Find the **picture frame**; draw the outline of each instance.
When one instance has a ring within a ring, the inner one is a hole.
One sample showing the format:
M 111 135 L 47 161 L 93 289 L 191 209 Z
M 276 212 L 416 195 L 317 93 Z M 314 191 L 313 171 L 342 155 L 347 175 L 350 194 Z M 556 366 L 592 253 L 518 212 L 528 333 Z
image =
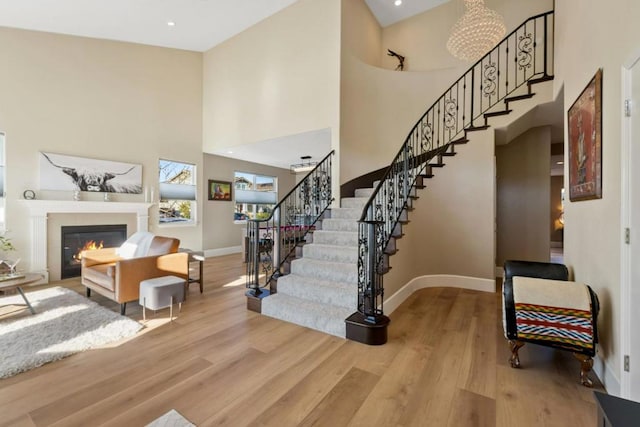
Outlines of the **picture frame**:
M 569 186 L 569 201 L 577 201 L 602 198 L 602 69 L 598 69 L 595 75 L 571 106 L 567 113 L 568 138 Z
M 232 182 L 228 181 L 216 180 L 208 180 L 208 200 L 217 201 L 232 201 L 233 186 Z
M 142 194 L 142 165 L 122 162 L 90 158 L 47 152 L 40 152 L 39 160 L 40 190 L 71 191 L 115 193 Z

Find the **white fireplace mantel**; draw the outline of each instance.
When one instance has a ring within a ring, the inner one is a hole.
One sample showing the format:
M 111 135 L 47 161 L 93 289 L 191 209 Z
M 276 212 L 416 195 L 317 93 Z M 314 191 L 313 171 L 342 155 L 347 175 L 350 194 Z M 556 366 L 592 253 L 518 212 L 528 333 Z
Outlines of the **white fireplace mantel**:
M 19 200 L 27 207 L 31 221 L 31 265 L 30 270 L 35 273 L 44 274 L 46 283 L 48 280 L 47 255 L 47 222 L 48 214 L 59 213 L 70 213 L 74 214 L 93 213 L 125 213 L 137 214 L 137 231 L 148 231 L 149 209 L 153 203 L 130 202 L 73 201 L 47 200 Z

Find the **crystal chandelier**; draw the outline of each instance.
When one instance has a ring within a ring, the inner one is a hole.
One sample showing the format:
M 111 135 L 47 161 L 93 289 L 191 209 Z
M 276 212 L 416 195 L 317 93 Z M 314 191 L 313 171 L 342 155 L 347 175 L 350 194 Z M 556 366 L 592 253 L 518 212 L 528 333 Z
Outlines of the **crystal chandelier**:
M 460 59 L 468 61 L 475 61 L 479 59 L 497 44 L 504 36 L 506 32 L 506 28 L 502 16 L 496 12 L 486 7 L 483 0 L 464 0 L 466 10 L 464 14 L 455 24 L 452 29 L 450 37 L 447 43 L 447 48 L 451 54 Z

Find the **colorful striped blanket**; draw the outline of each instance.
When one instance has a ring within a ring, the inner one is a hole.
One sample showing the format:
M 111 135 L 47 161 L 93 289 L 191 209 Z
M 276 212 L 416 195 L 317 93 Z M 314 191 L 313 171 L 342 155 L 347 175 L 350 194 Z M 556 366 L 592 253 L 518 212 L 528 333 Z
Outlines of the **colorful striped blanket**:
M 573 282 L 548 280 L 525 277 L 513 277 L 513 291 L 516 315 L 517 334 L 519 339 L 546 341 L 553 342 L 558 345 L 573 348 L 593 349 L 594 343 L 593 319 L 590 295 L 588 289 L 584 284 Z

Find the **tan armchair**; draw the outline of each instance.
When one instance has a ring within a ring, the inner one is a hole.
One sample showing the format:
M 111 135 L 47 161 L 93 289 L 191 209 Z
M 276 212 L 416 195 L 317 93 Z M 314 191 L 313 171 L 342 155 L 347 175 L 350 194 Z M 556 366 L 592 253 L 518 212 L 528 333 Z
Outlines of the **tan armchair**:
M 189 253 L 177 253 L 180 242 L 178 239 L 159 236 L 151 236 L 148 248 L 142 256 L 126 258 L 119 254 L 118 248 L 108 248 L 84 251 L 82 255 L 81 274 L 81 282 L 86 288 L 87 297 L 90 297 L 92 290 L 115 301 L 120 303 L 121 315 L 125 314 L 127 302 L 139 300 L 139 285 L 142 280 L 168 275 L 172 275 L 188 279 Z

